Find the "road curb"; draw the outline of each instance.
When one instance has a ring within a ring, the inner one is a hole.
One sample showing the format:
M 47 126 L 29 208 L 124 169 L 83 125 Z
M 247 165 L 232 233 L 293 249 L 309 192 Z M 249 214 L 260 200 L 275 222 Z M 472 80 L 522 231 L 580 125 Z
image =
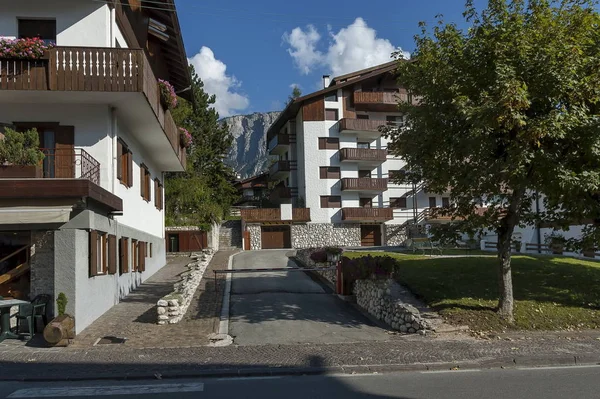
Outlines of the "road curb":
M 550 367 L 589 366 L 600 365 L 600 354 L 593 354 L 587 353 L 575 355 L 548 355 L 511 357 L 473 361 L 440 362 L 430 363 L 396 364 L 348 365 L 316 367 L 272 367 L 207 369 L 179 371 L 173 370 L 166 365 L 164 371 L 151 370 L 147 372 L 125 374 L 110 374 L 87 376 L 35 377 L 18 377 L 0 376 L 0 381 L 11 382 L 46 382 L 91 381 L 113 380 L 117 381 L 130 380 L 152 380 L 200 378 L 262 377 L 317 375 L 383 374 L 395 372 L 427 372 L 479 370 L 532 368 L 539 367 Z
M 219 325 L 219 334 L 228 335 L 229 331 L 229 327 L 230 297 L 231 291 L 232 277 L 231 273 L 227 273 L 225 280 L 225 289 L 224 287 L 222 306 Z M 237 255 L 237 253 L 230 256 L 228 262 L 228 270 L 232 270 L 233 257 Z

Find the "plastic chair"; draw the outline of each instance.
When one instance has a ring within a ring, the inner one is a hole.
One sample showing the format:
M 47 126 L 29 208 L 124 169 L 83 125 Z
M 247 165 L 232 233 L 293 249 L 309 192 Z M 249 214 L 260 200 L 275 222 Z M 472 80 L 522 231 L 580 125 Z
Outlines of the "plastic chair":
M 15 316 L 17 323 L 17 333 L 20 333 L 20 325 L 21 321 L 27 321 L 29 336 L 32 338 L 37 329 L 37 323 L 41 319 L 45 327 L 47 324 L 46 308 L 51 299 L 50 295 L 46 294 L 42 294 L 35 297 L 29 305 L 20 306 L 19 311 Z

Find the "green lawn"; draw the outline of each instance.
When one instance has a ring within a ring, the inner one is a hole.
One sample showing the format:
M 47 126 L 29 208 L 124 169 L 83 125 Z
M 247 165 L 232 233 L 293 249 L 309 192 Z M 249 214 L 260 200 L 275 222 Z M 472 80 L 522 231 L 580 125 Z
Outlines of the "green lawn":
M 439 312 L 452 324 L 468 325 L 475 331 L 500 331 L 508 328 L 552 330 L 600 328 L 600 263 L 564 257 L 538 256 L 513 256 L 512 261 L 515 304 L 515 326 L 509 326 L 494 313 L 498 298 L 496 257 L 435 258 L 394 253 L 384 253 L 398 260 L 397 280 L 411 289 L 414 293 Z M 350 257 L 365 256 L 365 252 L 344 253 Z M 383 253 L 370 253 L 375 256 Z

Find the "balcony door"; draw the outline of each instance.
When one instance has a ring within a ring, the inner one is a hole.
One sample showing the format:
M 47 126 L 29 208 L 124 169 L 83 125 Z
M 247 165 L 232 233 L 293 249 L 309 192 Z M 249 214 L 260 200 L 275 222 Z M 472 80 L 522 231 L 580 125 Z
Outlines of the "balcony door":
M 43 176 L 47 178 L 75 178 L 75 161 L 74 138 L 74 126 L 54 126 L 56 127 L 37 128 L 40 141 L 40 146 L 43 150 L 45 155 L 43 162 Z
M 371 178 L 371 171 L 369 170 L 359 170 L 358 173 L 358 177 L 361 178 Z
M 372 198 L 359 198 L 359 203 L 361 208 L 371 208 L 372 206 Z

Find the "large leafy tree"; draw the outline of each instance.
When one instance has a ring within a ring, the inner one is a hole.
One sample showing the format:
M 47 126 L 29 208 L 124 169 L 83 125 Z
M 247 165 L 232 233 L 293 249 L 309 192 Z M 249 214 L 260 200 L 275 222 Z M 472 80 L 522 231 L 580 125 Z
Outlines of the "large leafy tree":
M 193 138 L 193 144 L 188 150 L 188 163 L 186 172 L 169 175 L 165 182 L 166 198 L 167 225 L 196 225 L 209 230 L 211 223 L 217 223 L 229 214 L 229 209 L 237 198 L 237 193 L 232 184 L 235 178 L 234 170 L 222 163 L 234 140 L 227 125 L 219 121 L 219 116 L 212 106 L 216 96 L 207 94 L 204 90 L 204 84 L 195 72 L 192 66 L 190 66 L 192 77 L 191 89 L 194 101 L 190 102 L 179 98 L 178 105 L 173 111 L 173 116 L 177 125 L 188 130 Z
M 466 30 L 440 21 L 431 31 L 422 23 L 412 62 L 399 61 L 398 71 L 399 83 L 412 93 L 414 102 L 401 102 L 400 107 L 406 117 L 404 126 L 389 131 L 391 152 L 407 161 L 406 169 L 399 179 L 405 182 L 423 181 L 430 192 L 445 192 L 450 186 L 454 205 L 451 211 L 456 231 L 496 230 L 498 236 L 499 314 L 509 322 L 513 322 L 513 296 L 511 270 L 511 239 L 516 226 L 543 221 L 566 227 L 569 222 L 600 218 L 600 212 L 596 193 L 600 192 L 600 19 L 592 0 L 489 0 L 487 8 L 479 14 L 469 0 L 464 15 L 470 27 Z M 541 194 L 542 212 L 535 212 L 537 194 Z M 596 227 L 590 226 L 587 236 L 593 237 Z

